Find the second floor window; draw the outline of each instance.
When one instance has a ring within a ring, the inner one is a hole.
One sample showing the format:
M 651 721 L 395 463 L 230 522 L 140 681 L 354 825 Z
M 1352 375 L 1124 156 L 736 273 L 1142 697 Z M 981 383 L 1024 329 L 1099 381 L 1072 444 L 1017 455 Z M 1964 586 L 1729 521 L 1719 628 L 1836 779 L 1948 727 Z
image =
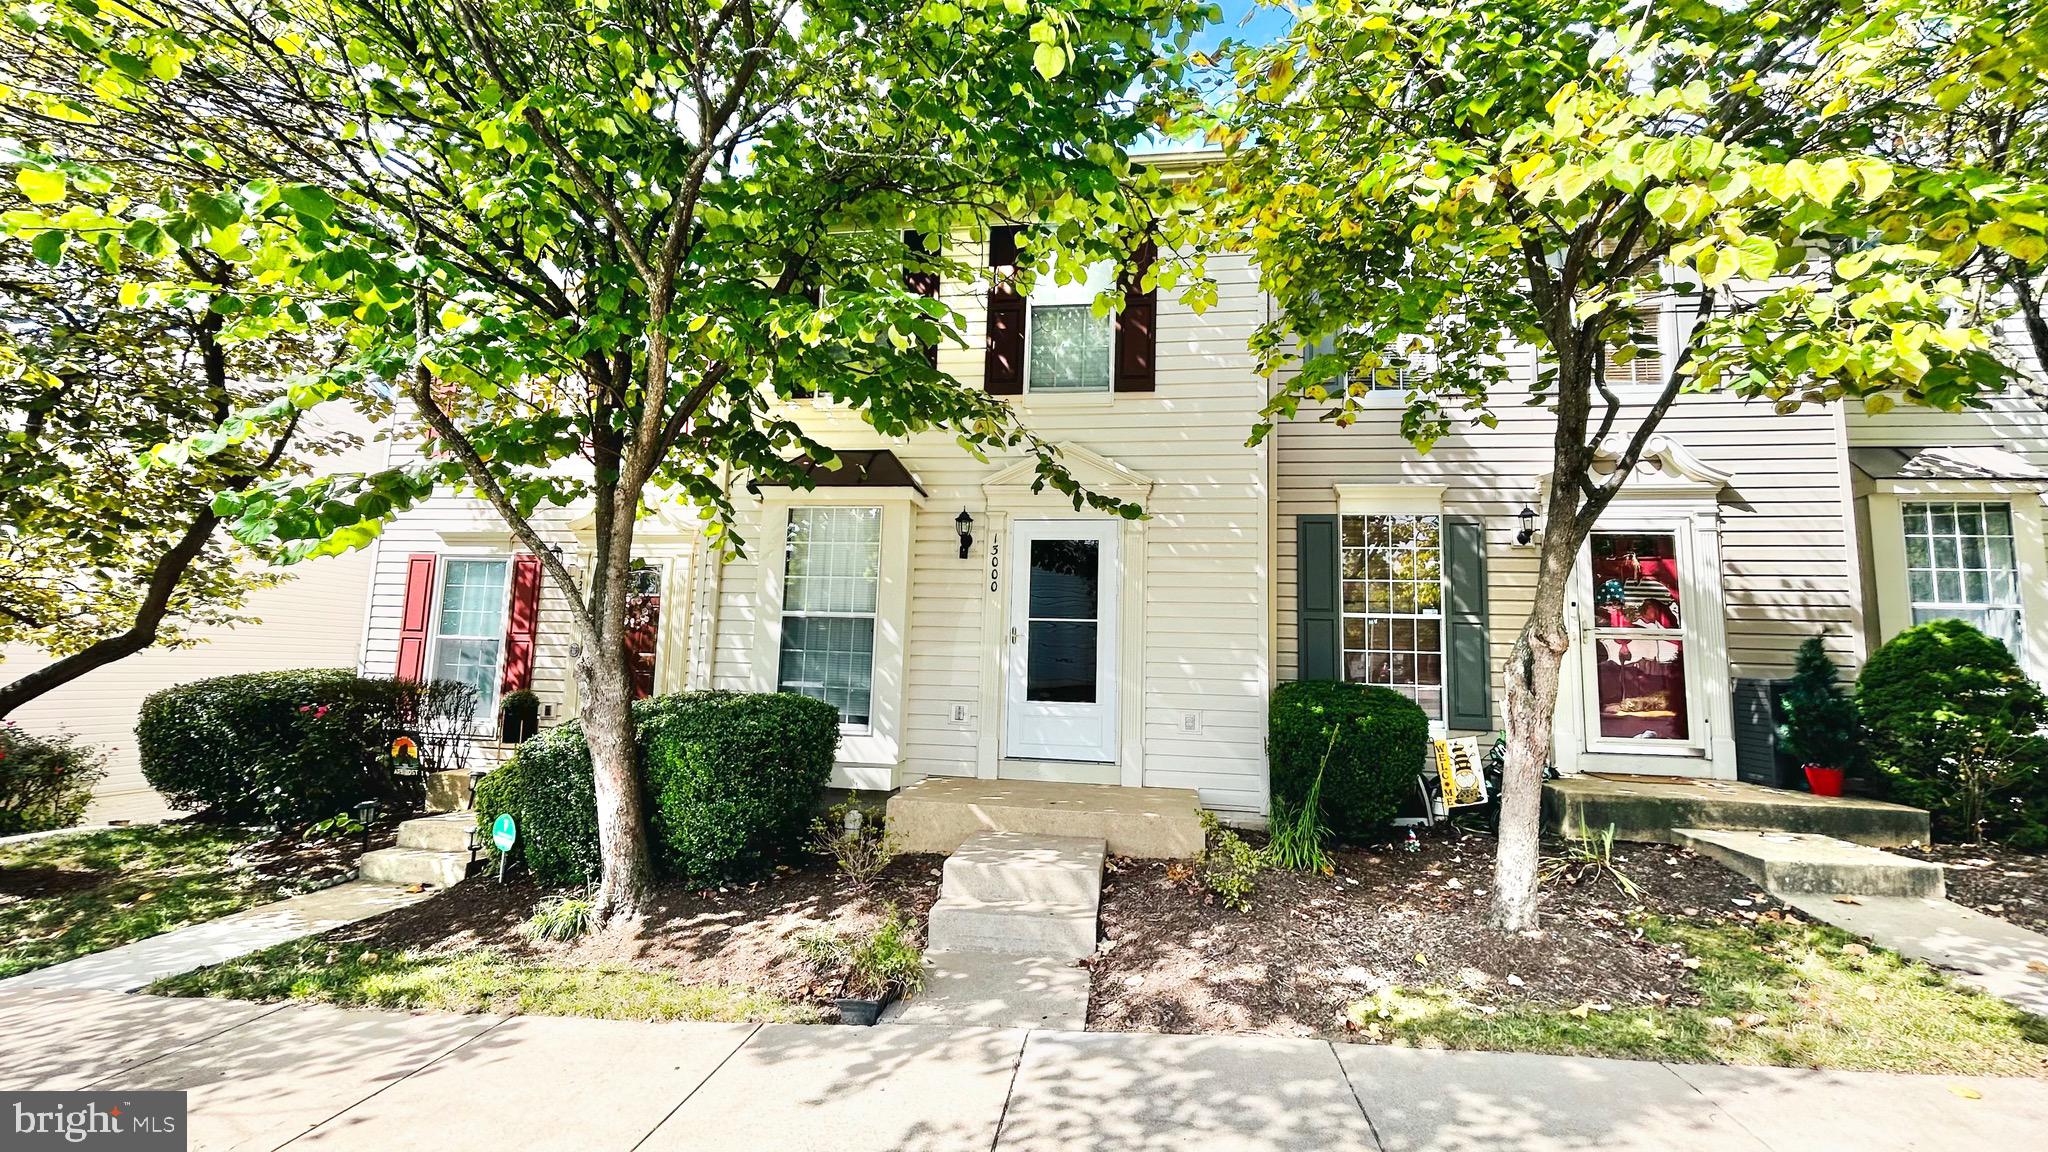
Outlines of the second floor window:
M 1087 278 L 1080 283 L 1056 284 L 1049 275 L 1040 278 L 1029 298 L 1027 366 L 1028 392 L 1108 393 L 1111 389 L 1114 345 L 1114 317 L 1095 314 L 1094 301 L 1114 283 L 1114 265 L 1105 261 L 1091 266 Z

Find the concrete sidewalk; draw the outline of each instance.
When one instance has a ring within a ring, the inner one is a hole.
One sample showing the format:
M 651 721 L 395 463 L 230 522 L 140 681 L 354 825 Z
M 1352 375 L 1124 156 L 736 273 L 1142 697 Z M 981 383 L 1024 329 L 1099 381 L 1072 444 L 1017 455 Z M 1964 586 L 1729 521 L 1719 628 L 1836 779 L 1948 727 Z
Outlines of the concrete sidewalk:
M 434 896 L 432 888 L 419 891 L 361 881 L 352 881 L 181 928 L 0 981 L 0 992 L 29 988 L 71 989 L 122 992 L 136 991 L 157 980 L 369 918 Z
M 185 1090 L 190 1096 L 192 1149 L 359 1149 L 371 1152 L 718 1150 L 1117 1152 L 1288 1152 L 1314 1150 L 1589 1152 L 1871 1152 L 1890 1149 L 1969 1152 L 2036 1146 L 2048 1123 L 2048 1081 L 1688 1066 L 1504 1054 L 1428 1052 L 1267 1037 L 1206 1037 L 901 1026 L 878 1028 L 629 1023 L 555 1018 L 422 1015 L 158 998 L 77 990 L 0 989 L 0 1089 Z

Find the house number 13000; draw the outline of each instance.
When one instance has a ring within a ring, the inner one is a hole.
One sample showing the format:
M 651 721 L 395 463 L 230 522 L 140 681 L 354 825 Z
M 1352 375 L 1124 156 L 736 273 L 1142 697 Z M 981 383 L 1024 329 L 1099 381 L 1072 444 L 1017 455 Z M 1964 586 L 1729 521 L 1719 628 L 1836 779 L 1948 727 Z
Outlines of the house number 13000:
M 993 592 L 999 591 L 999 584 L 1000 562 L 999 558 L 1000 546 L 999 542 L 991 540 L 989 548 L 990 563 L 989 590 Z

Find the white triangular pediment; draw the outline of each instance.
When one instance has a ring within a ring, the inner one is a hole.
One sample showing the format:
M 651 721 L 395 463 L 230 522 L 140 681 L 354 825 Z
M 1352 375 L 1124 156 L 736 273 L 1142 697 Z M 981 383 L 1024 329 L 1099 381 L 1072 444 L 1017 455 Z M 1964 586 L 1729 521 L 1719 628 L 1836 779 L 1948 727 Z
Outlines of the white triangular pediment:
M 1083 489 L 1128 502 L 1143 504 L 1154 486 L 1154 479 L 1078 444 L 1066 443 L 1055 446 L 1060 461 Z M 990 475 L 980 486 L 990 499 L 1013 498 L 1030 495 L 1038 477 L 1035 458 L 1028 456 Z M 1067 499 L 1048 487 L 1041 495 L 1055 499 Z
M 1707 463 L 1678 441 L 1662 434 L 1653 434 L 1646 443 L 1643 451 L 1621 491 L 1621 495 L 1717 497 L 1733 480 L 1732 474 Z M 1612 435 L 1600 445 L 1595 456 L 1595 471 L 1609 476 L 1626 447 L 1626 440 Z

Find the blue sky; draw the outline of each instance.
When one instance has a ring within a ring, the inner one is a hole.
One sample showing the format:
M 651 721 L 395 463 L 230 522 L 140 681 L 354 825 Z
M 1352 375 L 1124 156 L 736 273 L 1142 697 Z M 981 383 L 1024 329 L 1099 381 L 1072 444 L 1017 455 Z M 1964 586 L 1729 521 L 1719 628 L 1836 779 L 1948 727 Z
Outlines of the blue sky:
M 1224 17 L 1220 23 L 1212 25 L 1196 36 L 1194 46 L 1201 50 L 1212 49 L 1226 37 L 1258 43 L 1271 39 L 1289 23 L 1290 15 L 1285 9 L 1261 5 L 1254 0 L 1219 0 Z M 1248 12 L 1251 20 L 1246 22 Z

